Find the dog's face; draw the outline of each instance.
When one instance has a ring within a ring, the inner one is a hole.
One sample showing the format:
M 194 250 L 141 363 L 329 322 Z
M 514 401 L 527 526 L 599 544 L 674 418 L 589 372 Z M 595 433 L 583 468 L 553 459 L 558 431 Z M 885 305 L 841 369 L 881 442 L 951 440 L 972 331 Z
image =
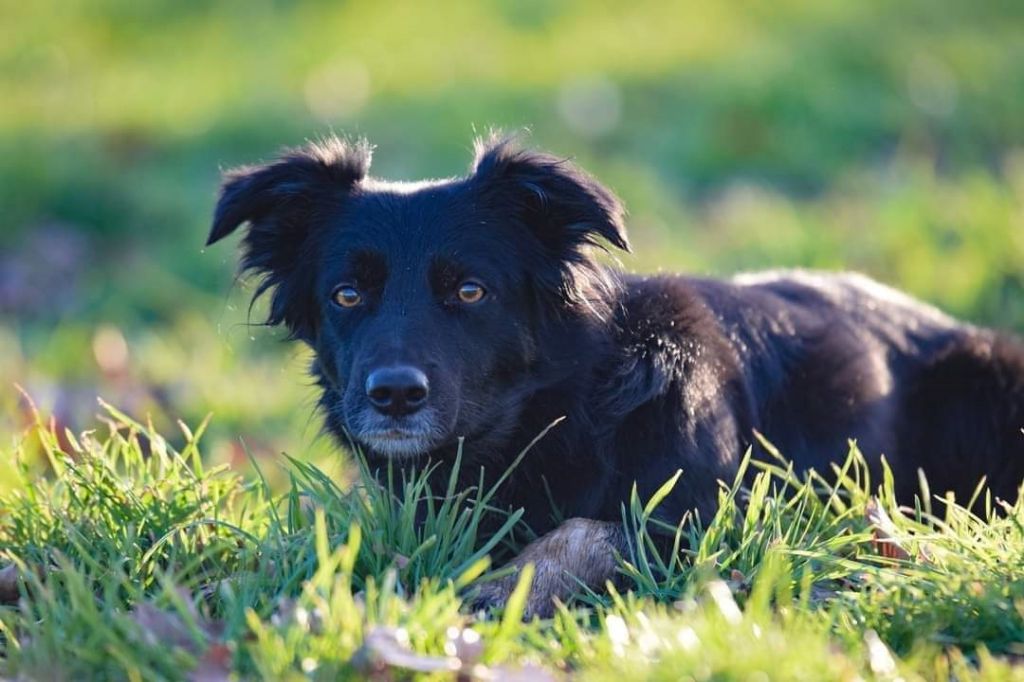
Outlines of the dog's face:
M 566 162 L 547 155 L 518 150 L 505 140 L 479 145 L 472 173 L 465 178 L 409 184 L 387 183 L 368 178 L 369 147 L 331 140 L 289 153 L 272 164 L 230 172 L 223 187 L 209 241 L 213 243 L 247 221 L 242 267 L 264 276 L 257 294 L 272 291 L 268 323 L 281 323 L 314 349 L 328 423 L 379 456 L 414 457 L 453 443 L 460 437 L 475 438 L 510 431 L 528 395 L 573 367 L 572 329 L 607 314 L 609 276 L 592 261 L 587 249 L 599 239 L 627 249 L 620 204 L 610 192 Z

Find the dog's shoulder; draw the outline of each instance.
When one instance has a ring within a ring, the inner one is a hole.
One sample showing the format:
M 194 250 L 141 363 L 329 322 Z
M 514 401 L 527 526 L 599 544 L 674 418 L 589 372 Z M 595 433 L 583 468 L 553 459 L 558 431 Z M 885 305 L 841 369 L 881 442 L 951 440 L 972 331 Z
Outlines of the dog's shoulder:
M 618 341 L 624 347 L 644 356 L 675 351 L 680 342 L 710 336 L 717 332 L 715 319 L 705 300 L 705 294 L 696 286 L 696 280 L 680 276 L 628 276 L 623 279 L 622 297 L 617 324 Z
M 613 413 L 624 414 L 649 401 L 672 391 L 672 387 L 682 385 L 712 391 L 719 378 L 734 373 L 737 362 L 733 348 L 723 336 L 719 322 L 697 280 L 678 276 L 623 277 L 622 295 L 615 320 L 615 345 L 617 350 L 607 392 Z

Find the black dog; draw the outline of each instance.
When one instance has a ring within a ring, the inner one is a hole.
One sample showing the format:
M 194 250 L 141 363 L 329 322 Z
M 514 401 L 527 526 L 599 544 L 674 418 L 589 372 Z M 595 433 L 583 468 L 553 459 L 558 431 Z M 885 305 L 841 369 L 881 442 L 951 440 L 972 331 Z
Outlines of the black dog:
M 874 461 L 885 454 L 906 497 L 913 495 L 917 469 L 924 469 L 933 491 L 953 490 L 963 500 L 985 474 L 996 495 L 1014 499 L 1024 473 L 1024 346 L 1009 337 L 964 324 L 862 276 L 789 272 L 742 276 L 729 280 L 625 276 L 594 261 L 592 247 L 606 244 L 628 250 L 622 206 L 611 192 L 565 160 L 497 140 L 481 143 L 467 177 L 417 183 L 392 183 L 369 178 L 370 147 L 331 139 L 288 153 L 269 165 L 235 170 L 226 177 L 208 243 L 212 244 L 247 222 L 242 268 L 263 275 L 258 293 L 271 292 L 269 323 L 286 325 L 292 336 L 313 347 L 328 429 L 361 445 L 370 458 L 450 461 L 461 436 L 471 471 L 501 473 L 525 446 L 558 417 L 566 419 L 535 445 L 503 488 L 506 504 L 524 508 L 531 527 L 546 534 L 516 560 L 538 564 L 529 609 L 542 614 L 574 585 L 567 572 L 595 586 L 613 575 L 619 511 L 634 483 L 645 497 L 681 468 L 685 474 L 660 512 L 673 521 L 691 507 L 710 515 L 716 502 L 716 479 L 731 480 L 757 429 L 800 467 L 822 469 L 845 454 L 849 437 Z M 500 600 L 511 587 L 511 579 L 491 585 L 485 597 Z M 551 501 L 569 521 L 554 528 Z

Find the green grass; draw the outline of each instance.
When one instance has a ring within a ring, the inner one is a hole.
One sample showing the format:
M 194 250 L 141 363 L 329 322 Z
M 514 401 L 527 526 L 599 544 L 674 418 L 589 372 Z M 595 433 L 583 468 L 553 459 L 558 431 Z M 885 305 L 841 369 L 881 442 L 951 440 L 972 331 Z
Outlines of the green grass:
M 469 161 L 470 137 L 489 126 L 531 127 L 533 143 L 576 158 L 626 200 L 635 255 L 623 258 L 626 270 L 712 274 L 779 266 L 858 269 L 975 322 L 1024 331 L 1024 6 L 1014 0 L 967 4 L 954 0 L 818 0 L 607 3 L 573 0 L 395 2 L 224 2 L 206 7 L 162 0 L 44 0 L 4 5 L 0 27 L 0 459 L 0 677 L 180 679 L 196 667 L 262 677 L 404 676 L 395 666 L 450 668 L 449 651 L 498 678 L 524 666 L 597 678 L 804 679 L 1020 677 L 1022 603 L 1020 507 L 988 525 L 937 499 L 904 516 L 879 492 L 908 547 L 926 544 L 931 560 L 894 564 L 879 557 L 864 516 L 869 489 L 853 459 L 835 495 L 818 498 L 776 462 L 750 490 L 724 489 L 721 515 L 680 526 L 678 558 L 659 557 L 645 538 L 655 531 L 643 500 L 632 500 L 622 519 L 634 544 L 621 565 L 632 596 L 583 595 L 550 623 L 521 625 L 514 613 L 480 621 L 465 610 L 485 554 L 506 554 L 523 533 L 483 537 L 484 490 L 460 491 L 436 501 L 425 525 L 411 524 L 416 502 L 428 505 L 421 479 L 392 475 L 406 502 L 377 488 L 319 432 L 304 350 L 277 342 L 280 334 L 249 324 L 247 283 L 232 280 L 236 255 L 228 244 L 202 251 L 220 168 L 255 161 L 328 130 L 369 136 L 378 146 L 373 173 L 405 179 L 463 173 Z M 12 383 L 21 384 L 56 422 L 49 436 Z M 95 406 L 101 394 L 135 417 L 153 415 L 144 428 Z M 580 101 L 595 105 L 604 128 L 580 126 Z M 179 417 L 202 433 L 202 445 L 176 424 Z M 20 602 L 3 590 L 16 569 Z M 742 610 L 736 619 L 721 584 Z
M 104 423 L 97 431 L 61 439 L 40 421 L 3 455 L 20 470 L 18 483 L 0 499 L 0 676 L 36 679 L 185 679 L 194 674 L 282 679 L 401 678 L 423 675 L 448 680 L 455 669 L 484 680 L 517 674 L 590 679 L 948 679 L 1024 679 L 1024 585 L 1024 506 L 989 500 L 1000 512 L 983 521 L 952 501 L 922 497 L 914 509 L 896 510 L 890 480 L 871 482 L 857 449 L 828 476 L 799 477 L 780 459 L 745 463 L 758 473 L 749 487 L 723 483 L 714 519 L 683 519 L 673 528 L 653 520 L 652 513 L 674 480 L 650 500 L 633 499 L 622 511 L 630 548 L 620 560 L 627 589 L 583 593 L 547 621 L 521 621 L 528 571 L 503 611 L 472 613 L 467 605 L 479 581 L 493 578 L 487 554 L 509 551 L 518 517 L 489 507 L 487 490 L 449 491 L 432 498 L 422 476 L 392 471 L 382 487 L 366 472 L 344 487 L 313 465 L 288 458 L 280 462 L 289 483 L 277 494 L 259 476 L 245 479 L 223 467 L 206 469 L 200 455 L 202 431 L 181 426 L 180 451 L 155 431 L 106 406 Z M 30 440 L 45 450 L 50 475 L 39 477 L 20 466 Z M 678 551 L 660 557 L 653 536 L 673 533 Z M 889 536 L 910 558 L 888 560 L 880 550 Z M 889 510 L 892 528 L 868 517 L 870 503 Z M 482 537 L 478 531 L 487 515 L 497 515 L 500 531 Z

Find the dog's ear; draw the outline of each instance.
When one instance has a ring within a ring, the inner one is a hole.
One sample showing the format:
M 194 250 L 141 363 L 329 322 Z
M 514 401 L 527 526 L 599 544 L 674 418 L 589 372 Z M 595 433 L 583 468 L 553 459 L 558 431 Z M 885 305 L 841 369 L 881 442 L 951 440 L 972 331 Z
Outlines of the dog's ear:
M 473 179 L 484 187 L 498 192 L 503 208 L 516 212 L 544 244 L 558 253 L 579 253 L 581 246 L 594 245 L 604 248 L 605 243 L 626 251 L 630 250 L 624 222 L 625 211 L 619 199 L 608 189 L 568 160 L 541 152 L 522 149 L 515 144 L 514 138 L 493 136 L 475 141 L 476 152 L 473 168 Z
M 206 245 L 217 242 L 247 222 L 249 226 L 243 239 L 242 272 L 255 272 L 263 277 L 253 299 L 273 288 L 267 324 L 286 323 L 293 336 L 309 340 L 314 322 L 312 300 L 313 268 L 302 260 L 311 252 L 310 241 L 322 216 L 341 206 L 357 184 L 366 177 L 370 164 L 371 148 L 365 141 L 352 143 L 332 137 L 284 153 L 276 160 L 266 165 L 246 167 L 226 172 Z

